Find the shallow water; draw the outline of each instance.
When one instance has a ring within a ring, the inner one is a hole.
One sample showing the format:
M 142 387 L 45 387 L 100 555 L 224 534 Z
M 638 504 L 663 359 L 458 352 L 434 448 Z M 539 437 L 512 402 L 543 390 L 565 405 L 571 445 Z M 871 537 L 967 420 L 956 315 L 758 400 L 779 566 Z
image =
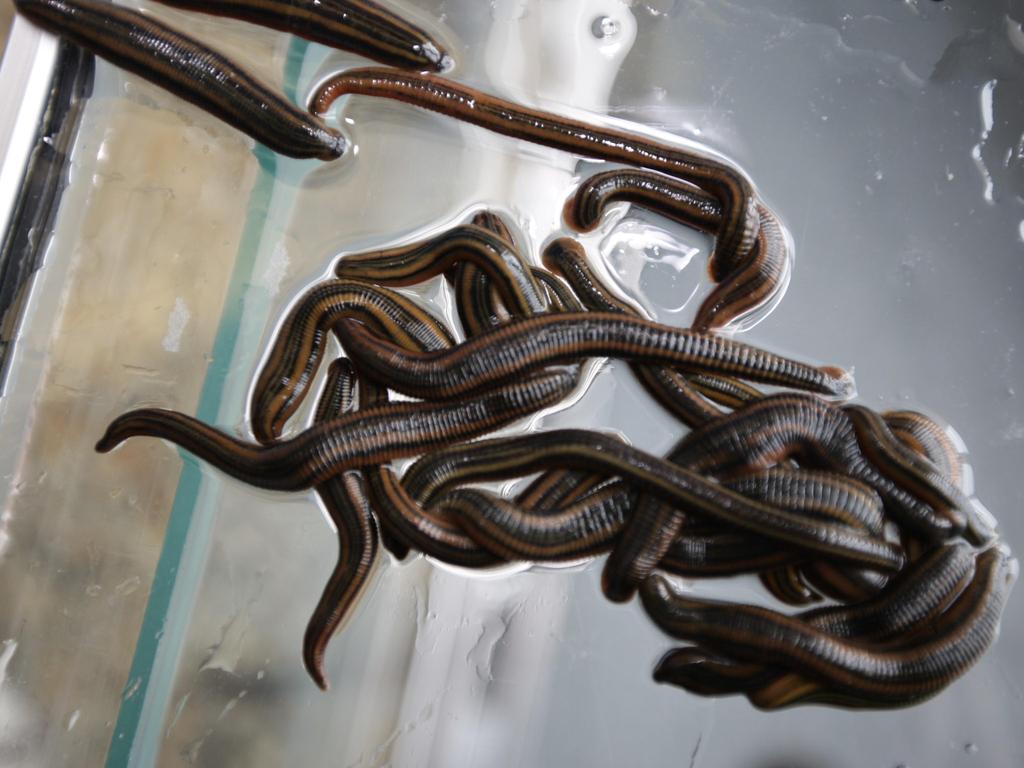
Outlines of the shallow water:
M 561 205 L 584 167 L 565 155 L 521 145 L 398 105 L 353 98 L 341 111 L 359 154 L 328 166 L 275 158 L 191 107 L 102 64 L 75 151 L 71 183 L 22 328 L 12 379 L 0 409 L 5 437 L 0 467 L 12 486 L 0 517 L 0 722 L 0 765 L 109 764 L 212 765 L 535 765 L 850 766 L 1021 765 L 1024 751 L 1019 725 L 1024 679 L 1017 651 L 1024 639 L 1024 607 L 1012 595 L 999 642 L 968 675 L 934 700 L 905 712 L 868 713 L 809 708 L 767 715 L 738 699 L 707 700 L 652 683 L 649 671 L 669 643 L 635 605 L 613 606 L 599 593 L 599 565 L 472 579 L 420 560 L 399 566 L 384 561 L 357 615 L 328 651 L 329 694 L 317 691 L 298 658 L 303 628 L 334 559 L 333 535 L 312 494 L 264 494 L 223 478 L 160 442 L 135 440 L 110 456 L 95 456 L 90 447 L 111 416 L 139 404 L 177 407 L 244 434 L 246 395 L 270 334 L 292 300 L 342 253 L 414 239 L 492 205 L 508 214 L 532 258 L 559 229 Z M 752 5 L 721 0 L 423 1 L 412 4 L 460 55 L 457 78 L 529 103 L 590 110 L 697 141 L 740 162 L 790 231 L 796 249 L 790 284 L 779 305 L 743 338 L 800 358 L 855 367 L 861 401 L 876 408 L 911 407 L 941 416 L 956 428 L 969 449 L 976 490 L 1018 552 L 1024 544 L 1023 493 L 1013 480 L 1024 462 L 1024 405 L 1017 393 L 1024 364 L 1015 350 L 1024 308 L 1024 12 L 1006 0 L 928 2 L 769 0 Z M 624 207 L 585 242 L 622 293 L 665 322 L 685 325 L 706 289 L 707 239 Z M 619 362 L 598 368 L 584 395 L 531 427 L 582 425 L 615 431 L 646 450 L 664 452 L 683 430 L 655 406 Z M 247 26 L 160 9 L 302 98 L 322 74 L 362 61 Z M 763 600 L 755 581 L 696 584 L 701 594 Z

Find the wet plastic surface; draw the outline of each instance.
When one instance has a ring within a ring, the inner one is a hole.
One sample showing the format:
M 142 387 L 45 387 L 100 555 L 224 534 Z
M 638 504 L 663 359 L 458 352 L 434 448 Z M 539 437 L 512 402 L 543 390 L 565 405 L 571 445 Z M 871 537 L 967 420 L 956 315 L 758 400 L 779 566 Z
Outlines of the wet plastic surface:
M 1012 594 L 997 646 L 962 680 L 925 705 L 901 712 L 848 712 L 816 707 L 763 715 L 741 698 L 708 700 L 653 683 L 649 671 L 669 642 L 634 604 L 614 606 L 599 594 L 598 566 L 470 579 L 424 561 L 382 564 L 357 616 L 328 649 L 329 694 L 318 692 L 301 668 L 302 630 L 334 561 L 334 536 L 313 495 L 264 494 L 224 478 L 159 441 L 134 440 L 112 455 L 95 456 L 91 446 L 111 417 L 139 404 L 177 407 L 245 435 L 245 397 L 269 334 L 292 300 L 342 253 L 411 239 L 493 205 L 510 215 L 532 258 L 559 227 L 561 205 L 583 167 L 567 156 L 518 145 L 399 105 L 354 98 L 340 110 L 359 154 L 326 166 L 277 158 L 187 105 L 99 62 L 52 243 L 28 305 L 1 411 L 0 469 L 12 488 L 0 516 L 0 764 L 321 765 L 439 765 L 946 766 L 1019 766 L 1024 760 L 1021 719 L 1024 607 Z M 838 3 L 806 0 L 636 2 L 417 2 L 424 21 L 451 41 L 462 63 L 454 77 L 529 103 L 593 110 L 699 141 L 739 162 L 786 224 L 797 248 L 790 287 L 777 309 L 742 338 L 798 357 L 855 367 L 862 403 L 920 409 L 952 423 L 969 448 L 976 489 L 1016 552 L 1024 546 L 1022 358 L 1016 349 L 1024 306 L 1024 10 L 1005 0 Z M 624 292 L 665 322 L 685 324 L 705 290 L 706 239 L 623 207 L 586 243 Z M 641 448 L 664 452 L 681 431 L 614 361 L 602 367 L 579 402 L 530 426 L 581 425 L 620 432 Z M 322 74 L 359 61 L 253 27 L 162 10 L 302 98 Z M 743 581 L 694 584 L 698 593 L 764 601 L 759 584 Z M 449 314 L 435 283 L 422 293 Z

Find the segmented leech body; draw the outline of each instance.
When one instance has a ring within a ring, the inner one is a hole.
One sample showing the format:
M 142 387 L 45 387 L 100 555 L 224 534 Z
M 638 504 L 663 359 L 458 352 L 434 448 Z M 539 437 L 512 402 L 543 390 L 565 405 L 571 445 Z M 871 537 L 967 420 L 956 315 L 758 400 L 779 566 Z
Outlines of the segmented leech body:
M 791 681 L 760 697 L 761 706 L 784 706 L 813 695 L 834 696 L 851 703 L 858 700 L 899 707 L 932 696 L 972 665 L 995 639 L 1000 613 L 1017 574 L 1017 563 L 1004 548 L 996 546 L 977 553 L 974 578 L 933 622 L 928 634 L 888 647 L 832 636 L 801 619 L 758 607 L 696 600 L 677 592 L 666 580 L 655 576 L 646 581 L 641 592 L 645 609 L 660 627 L 677 638 L 705 643 L 737 659 L 797 669 L 826 691 L 794 687 Z
M 439 511 L 421 506 L 406 490 L 392 469 L 378 465 L 364 470 L 370 496 L 383 528 L 393 540 L 407 549 L 414 549 L 443 562 L 462 567 L 473 568 L 487 567 L 498 562 L 493 554 L 482 548 L 460 528 L 451 516 Z M 387 390 L 364 378 L 361 392 L 365 397 L 365 407 L 373 408 L 386 406 L 388 402 Z
M 718 227 L 722 214 L 722 208 L 717 198 L 699 188 L 656 173 L 633 169 L 616 169 L 595 174 L 581 181 L 580 185 L 564 205 L 563 217 L 568 225 L 578 232 L 586 233 L 596 229 L 609 206 L 619 202 L 628 202 L 647 208 L 688 227 L 713 234 Z M 709 263 L 709 271 L 716 282 L 721 280 L 736 264 L 724 264 L 718 257 Z
M 328 643 L 350 615 L 369 579 L 377 554 L 379 543 L 376 525 L 357 472 L 348 472 L 338 477 L 334 477 L 317 486 L 316 490 L 336 529 L 338 541 L 338 554 L 336 564 L 306 628 L 303 643 L 303 658 L 306 669 L 319 687 L 325 691 L 328 687 L 324 664 L 324 657 Z M 334 361 L 329 369 L 323 393 L 318 403 L 314 423 L 329 421 L 353 409 L 354 370 L 346 359 Z
M 688 426 L 699 426 L 722 413 L 707 401 L 734 408 L 763 395 L 757 389 L 735 378 L 718 375 L 676 371 L 669 368 L 646 366 L 633 366 L 634 372 L 656 400 Z M 546 266 L 564 278 L 588 309 L 601 312 L 619 312 L 633 316 L 640 316 L 632 306 L 620 299 L 604 286 L 590 268 L 582 244 L 570 238 L 559 238 L 546 247 L 542 257 Z
M 585 442 L 578 432 L 562 431 L 526 440 L 496 440 L 451 447 L 423 457 L 412 465 L 403 479 L 412 496 L 430 507 L 440 504 L 458 515 L 463 528 L 485 547 L 505 558 L 550 560 L 575 559 L 604 551 L 623 530 L 637 492 L 625 465 L 621 475 L 615 471 L 611 458 L 594 464 L 591 479 L 619 475 L 627 481 L 613 483 L 578 501 L 572 494 L 580 489 L 579 482 L 566 483 L 553 473 L 543 475 L 512 503 L 477 492 L 459 497 L 459 504 L 448 507 L 444 501 L 455 486 L 477 481 L 504 479 L 544 468 L 580 464 L 566 460 L 566 454 Z M 870 489 L 834 473 L 776 468 L 724 483 L 724 487 L 760 502 L 815 520 L 877 532 L 880 528 L 880 500 Z M 670 545 L 659 566 L 684 575 L 730 575 L 801 562 L 806 558 L 769 541 L 756 541 L 734 530 L 695 536 L 684 530 Z M 606 450 L 606 438 L 592 435 L 593 450 Z
M 412 285 L 424 281 L 449 269 L 458 262 L 470 261 L 486 273 L 511 312 L 523 316 L 545 311 L 547 307 L 546 298 L 529 268 L 512 245 L 490 230 L 470 224 L 455 227 L 426 240 L 386 250 L 346 255 L 336 264 L 336 276 L 367 280 L 388 285 Z
M 958 490 L 963 491 L 963 458 L 958 447 L 944 427 L 928 416 L 914 411 L 889 411 L 882 415 L 891 432 L 906 445 L 928 459 Z
M 873 489 L 862 482 L 834 472 L 784 467 L 774 467 L 724 481 L 725 485 L 740 493 L 759 499 L 769 504 L 805 514 L 813 518 L 844 524 L 881 536 L 885 524 L 881 499 Z
M 688 532 L 684 531 L 670 545 L 658 565 L 659 569 L 682 576 L 697 578 L 713 578 L 758 573 L 764 570 L 804 562 L 808 556 L 799 550 L 780 547 L 777 542 L 742 532 L 703 531 Z
M 15 0 L 18 12 L 48 31 L 63 37 L 120 67 L 144 78 L 205 110 L 278 153 L 294 157 L 330 160 L 342 155 L 348 146 L 341 134 L 325 125 L 317 118 L 298 108 L 248 73 L 236 63 L 208 48 L 198 41 L 148 16 L 111 3 L 94 0 Z
M 602 127 L 518 104 L 435 76 L 400 73 L 377 68 L 365 68 L 343 72 L 322 83 L 310 102 L 311 111 L 322 116 L 342 95 L 356 94 L 393 99 L 449 116 L 503 135 L 593 159 L 612 161 L 659 171 L 697 185 L 713 194 L 721 204 L 722 214 L 716 234 L 715 257 L 727 264 L 744 257 L 754 245 L 759 223 L 753 204 L 755 192 L 749 179 L 733 166 L 717 159 L 624 131 Z
M 821 596 L 807 584 L 800 569 L 794 564 L 788 564 L 783 566 L 764 570 L 758 574 L 758 579 L 768 592 L 785 604 L 795 606 L 803 606 L 822 601 Z
M 538 282 L 542 283 L 548 294 L 552 310 L 562 312 L 581 312 L 585 310 L 584 306 L 570 288 L 555 276 L 540 268 L 533 268 L 533 273 Z
M 272 490 L 301 490 L 323 482 L 345 470 L 376 466 L 391 459 L 421 454 L 446 444 L 478 436 L 563 399 L 577 382 L 572 371 L 552 370 L 456 403 L 399 403 L 343 415 L 331 421 L 315 425 L 295 437 L 265 446 L 239 440 L 184 414 L 160 409 L 144 409 L 128 412 L 113 421 L 95 448 L 102 453 L 110 450 L 129 437 L 143 435 L 170 440 L 220 470 L 251 485 Z
M 516 438 L 501 438 L 476 442 L 468 456 L 461 446 L 454 451 L 443 449 L 430 456 L 421 457 L 407 472 L 402 482 L 418 501 L 430 503 L 425 479 L 446 474 L 437 469 L 438 463 L 458 462 L 465 473 L 467 462 L 475 465 L 490 478 L 515 477 L 551 467 L 565 467 L 624 478 L 662 499 L 683 506 L 688 510 L 811 552 L 827 553 L 837 558 L 885 569 L 897 569 L 903 560 L 899 547 L 847 527 L 815 521 L 749 499 L 694 473 L 629 446 L 615 438 L 579 430 L 555 430 Z
M 795 454 L 814 459 L 872 487 L 903 519 L 933 540 L 942 540 L 957 532 L 949 521 L 936 515 L 932 509 L 896 486 L 867 461 L 860 452 L 853 429 L 843 411 L 817 398 L 798 394 L 787 394 L 766 397 L 687 434 L 669 455 L 669 460 L 697 472 L 715 475 L 766 468 Z M 678 534 L 685 515 L 652 497 L 641 497 L 623 535 L 606 562 L 602 578 L 605 594 L 614 601 L 628 601 L 638 586 L 654 569 Z
M 452 516 L 468 534 L 488 550 L 507 560 L 527 560 L 539 562 L 568 561 L 594 556 L 606 550 L 609 531 L 621 526 L 623 513 L 623 494 L 621 489 L 609 487 L 597 492 L 586 499 L 564 508 L 537 515 L 527 514 L 512 502 L 477 489 L 457 489 L 439 498 L 434 506 Z
M 340 415 L 353 411 L 356 406 L 356 394 L 357 380 L 355 371 L 350 361 L 346 358 L 338 358 L 331 363 L 319 398 L 314 411 L 313 423 L 329 421 Z
M 636 203 L 683 224 L 705 232 L 714 232 L 720 220 L 721 208 L 716 199 L 701 190 L 660 174 L 630 169 L 621 169 L 597 174 L 584 180 L 565 206 L 565 220 L 578 231 L 589 231 L 596 227 L 608 205 L 620 201 Z M 704 331 L 722 326 L 767 302 L 783 288 L 789 264 L 788 246 L 780 223 L 774 213 L 763 204 L 755 203 L 760 228 L 754 246 L 745 257 L 728 261 L 713 257 L 709 262 L 709 271 L 713 279 L 720 283 L 702 303 L 691 325 L 696 330 Z
M 451 489 L 458 484 L 496 477 L 490 467 L 468 454 L 478 454 L 479 449 L 473 444 L 447 452 L 444 461 L 428 455 L 406 478 L 412 489 L 434 509 L 453 515 L 461 528 L 486 549 L 507 560 L 564 561 L 594 556 L 607 551 L 624 526 L 638 490 L 627 481 L 608 482 L 578 498 L 556 496 L 549 487 L 531 488 L 513 502 L 476 489 Z M 775 563 L 788 564 L 802 561 L 806 557 L 772 542 L 733 531 L 683 531 L 660 564 L 661 568 L 685 575 L 717 576 L 756 571 Z M 753 499 L 764 502 L 769 498 L 782 509 L 804 512 L 827 519 L 836 506 L 836 497 L 845 494 L 843 479 L 835 476 L 835 483 L 830 487 L 828 478 L 807 477 L 802 485 L 797 478 L 785 478 L 780 482 L 767 472 L 745 485 Z M 844 508 L 835 516 L 841 520 L 852 515 Z M 504 477 L 511 469 L 506 464 L 497 474 Z M 531 496 L 536 496 L 543 506 L 534 507 Z M 740 490 L 738 483 L 727 483 L 729 489 Z M 864 499 L 856 499 L 854 505 L 861 505 Z
M 844 410 L 853 424 L 861 449 L 882 472 L 895 483 L 924 500 L 940 513 L 957 522 L 966 520 L 967 535 L 978 545 L 995 539 L 996 532 L 976 514 L 973 506 L 958 485 L 954 483 L 929 460 L 907 446 L 893 434 L 882 416 L 862 406 L 846 406 Z
M 705 331 L 722 327 L 766 305 L 778 296 L 787 285 L 790 266 L 789 248 L 781 222 L 771 210 L 759 202 L 756 206 L 759 218 L 759 229 L 755 246 L 748 255 L 734 270 L 730 271 L 702 302 L 695 315 L 692 326 L 696 330 Z
M 396 292 L 361 281 L 345 279 L 319 282 L 299 298 L 273 338 L 268 355 L 260 370 L 250 400 L 250 418 L 255 437 L 262 442 L 270 442 L 280 435 L 286 422 L 302 403 L 322 359 L 329 332 L 343 316 L 358 318 L 403 346 L 414 349 L 442 349 L 455 343 L 446 327 L 410 299 Z
M 687 380 L 691 386 L 710 400 L 719 405 L 732 409 L 737 409 L 750 402 L 762 398 L 764 394 L 754 387 L 735 378 L 696 373 L 687 375 Z
M 465 336 L 470 337 L 498 323 L 500 300 L 487 274 L 479 269 L 473 262 L 467 260 L 459 263 L 445 274 L 446 279 L 454 288 L 456 299 L 456 308 Z M 483 210 L 474 215 L 471 223 L 488 230 L 498 236 L 511 248 L 515 250 L 517 244 L 507 224 L 501 216 L 493 211 Z M 534 279 L 540 282 L 539 271 L 531 269 Z M 505 307 L 505 313 L 510 309 Z
M 295 35 L 330 47 L 355 53 L 387 65 L 416 70 L 443 71 L 451 67 L 451 58 L 428 34 L 382 6 L 369 0 L 157 0 L 162 4 L 195 11 L 234 18 Z
M 712 374 L 688 372 L 684 373 L 663 367 L 635 366 L 631 368 L 655 399 L 687 425 L 695 428 L 722 414 L 708 400 L 732 409 L 763 396 L 757 389 L 735 378 Z M 619 312 L 633 316 L 640 316 L 632 306 L 618 298 L 601 283 L 590 267 L 581 243 L 570 238 L 559 238 L 546 247 L 542 257 L 546 266 L 563 277 L 569 284 L 588 309 L 600 312 Z
M 795 455 L 829 467 L 869 486 L 882 498 L 888 510 L 899 522 L 929 541 L 943 541 L 963 530 L 965 521 L 952 513 L 944 516 L 896 484 L 863 454 L 849 416 L 843 410 L 818 398 L 797 393 L 765 397 L 686 435 L 669 456 L 669 460 L 701 473 L 716 475 L 767 468 Z M 603 585 L 610 599 L 622 601 L 631 597 L 637 585 L 651 573 L 678 532 L 684 514 L 652 499 L 641 499 L 627 529 L 606 562 L 603 574 Z
M 634 361 L 678 365 L 841 396 L 849 395 L 852 385 L 849 375 L 835 368 L 816 368 L 734 341 L 695 333 L 620 314 L 590 312 L 586 313 L 556 313 L 513 320 L 450 349 L 424 353 L 403 350 L 350 321 L 342 321 L 336 328 L 348 355 L 356 361 L 360 369 L 395 390 L 411 396 L 435 399 L 453 398 L 498 385 L 540 367 L 597 356 L 610 356 Z
M 801 564 L 802 574 L 808 584 L 824 596 L 839 601 L 849 603 L 859 603 L 874 597 L 891 582 L 891 575 L 870 570 L 831 563 L 823 560 L 818 560 L 813 562 Z

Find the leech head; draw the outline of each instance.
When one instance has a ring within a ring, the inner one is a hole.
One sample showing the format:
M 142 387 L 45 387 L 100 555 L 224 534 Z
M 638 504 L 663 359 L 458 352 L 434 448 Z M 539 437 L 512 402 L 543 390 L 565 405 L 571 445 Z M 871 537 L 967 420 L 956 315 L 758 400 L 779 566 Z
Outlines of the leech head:
M 324 127 L 318 134 L 318 138 L 325 148 L 324 153 L 318 158 L 327 161 L 338 159 L 345 155 L 348 150 L 349 142 L 340 132 Z
M 856 385 L 852 369 L 848 371 L 835 366 L 826 366 L 819 369 L 832 380 L 830 394 L 837 399 L 844 401 L 849 400 L 855 397 L 857 393 Z
M 415 49 L 424 59 L 432 65 L 430 69 L 439 73 L 446 73 L 451 71 L 455 65 L 455 60 L 451 55 L 439 49 L 437 45 L 432 42 L 416 45 Z
M 99 453 L 108 453 L 126 439 L 127 435 L 120 435 L 116 433 L 115 429 L 117 421 L 110 424 L 104 434 L 95 445 L 95 451 Z
M 542 262 L 550 271 L 563 275 L 562 266 L 573 259 L 585 259 L 582 245 L 574 239 L 569 237 L 562 237 L 553 241 L 545 247 L 542 256 Z

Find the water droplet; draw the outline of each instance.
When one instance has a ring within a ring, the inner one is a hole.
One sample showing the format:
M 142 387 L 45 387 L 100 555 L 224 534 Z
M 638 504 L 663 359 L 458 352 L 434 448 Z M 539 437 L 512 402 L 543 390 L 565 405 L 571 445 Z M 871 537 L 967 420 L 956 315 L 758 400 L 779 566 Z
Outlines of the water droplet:
M 699 270 L 686 269 L 700 249 L 680 244 L 670 233 L 638 220 L 629 219 L 620 223 L 601 244 L 601 251 L 617 283 L 633 296 L 642 296 L 650 302 L 656 315 L 659 310 L 673 313 L 681 311 L 697 291 L 700 278 Z
M 618 34 L 620 30 L 620 25 L 618 21 L 608 16 L 602 16 L 595 17 L 591 25 L 591 31 L 594 37 L 598 39 L 608 39 Z
M 969 755 L 977 754 L 980 748 L 975 743 L 969 742 L 964 745 L 964 752 Z

